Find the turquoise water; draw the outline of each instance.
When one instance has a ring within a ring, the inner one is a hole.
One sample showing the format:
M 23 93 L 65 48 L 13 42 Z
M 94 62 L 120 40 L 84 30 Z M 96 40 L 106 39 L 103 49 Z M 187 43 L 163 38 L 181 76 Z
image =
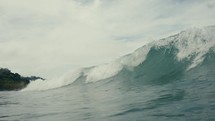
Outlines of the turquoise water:
M 187 70 L 187 68 L 193 60 L 193 57 L 179 61 L 175 58 L 178 51 L 175 47 L 164 47 L 159 48 L 151 48 L 145 61 L 131 70 L 125 67 L 116 75 L 114 76 L 95 83 L 85 83 L 86 76 L 81 76 L 73 83 L 59 88 L 40 91 L 29 91 L 7 92 L 0 92 L 0 120 L 5 121 L 214 121 L 215 119 L 215 56 L 213 48 L 204 55 L 204 61 L 193 69 Z
M 13 120 L 40 121 L 45 121 L 49 120 L 56 121 L 62 120 L 87 121 L 98 121 L 102 120 L 107 121 L 150 121 L 154 120 L 165 121 L 185 121 L 183 120 L 196 121 L 201 120 L 207 121 L 211 121 L 215 120 L 214 113 L 215 115 L 215 99 L 214 95 L 215 91 L 215 85 L 214 80 L 180 80 L 160 85 L 144 85 L 140 82 L 136 83 L 120 81 L 102 82 L 98 82 L 97 84 L 81 85 L 74 85 L 53 90 L 37 92 L 1 92 L 0 111 L 0 119 L 9 121 Z

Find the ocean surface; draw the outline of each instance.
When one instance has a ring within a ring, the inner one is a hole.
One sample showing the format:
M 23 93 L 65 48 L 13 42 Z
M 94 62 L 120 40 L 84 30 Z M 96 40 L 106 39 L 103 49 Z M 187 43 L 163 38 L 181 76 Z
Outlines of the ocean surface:
M 45 80 L 37 80 L 30 83 L 27 88 L 20 91 L 0 92 L 0 121 L 215 121 L 215 26 L 198 29 L 196 28 L 184 31 L 178 34 L 153 42 L 138 49 L 134 52 L 109 63 L 92 67 L 79 69 L 68 73 L 57 79 Z

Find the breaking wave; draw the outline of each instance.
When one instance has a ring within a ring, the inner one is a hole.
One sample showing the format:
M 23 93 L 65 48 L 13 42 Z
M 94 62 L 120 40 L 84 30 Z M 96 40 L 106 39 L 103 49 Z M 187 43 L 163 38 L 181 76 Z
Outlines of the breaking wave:
M 215 26 L 211 26 L 200 29 L 198 28 L 193 28 L 179 33 L 175 35 L 150 43 L 138 49 L 132 53 L 124 56 L 110 63 L 100 65 L 88 68 L 84 68 L 76 70 L 66 74 L 59 79 L 47 80 L 43 81 L 43 80 L 32 81 L 23 91 L 30 90 L 45 90 L 63 87 L 77 81 L 84 82 L 83 84 L 92 83 L 99 81 L 106 80 L 113 80 L 126 79 L 134 81 L 141 81 L 147 84 L 151 84 L 164 83 L 170 81 L 186 78 L 196 78 L 199 76 L 200 70 L 213 70 L 211 71 L 204 71 L 205 75 L 209 73 L 214 74 L 213 69 L 215 66 L 214 62 L 215 58 Z M 205 77 L 206 78 L 210 78 L 209 76 Z

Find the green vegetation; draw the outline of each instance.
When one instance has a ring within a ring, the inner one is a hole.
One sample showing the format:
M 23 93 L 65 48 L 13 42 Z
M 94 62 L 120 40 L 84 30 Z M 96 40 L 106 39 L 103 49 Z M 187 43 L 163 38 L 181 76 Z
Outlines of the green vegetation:
M 12 73 L 9 69 L 1 68 L 0 69 L 0 91 L 4 91 L 19 90 L 24 88 L 28 85 L 30 81 L 33 81 L 37 79 L 40 79 L 45 80 L 42 78 L 33 76 L 29 77 L 23 77 L 21 76 L 17 73 Z

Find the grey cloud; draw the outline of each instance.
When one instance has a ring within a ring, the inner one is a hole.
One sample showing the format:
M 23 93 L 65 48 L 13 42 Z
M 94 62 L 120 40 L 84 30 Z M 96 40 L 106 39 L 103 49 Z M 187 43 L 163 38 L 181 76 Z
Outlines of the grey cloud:
M 0 7 L 0 67 L 6 67 L 26 75 L 32 75 L 37 74 L 49 78 L 63 73 L 71 68 L 75 68 L 83 66 L 90 66 L 110 61 L 124 54 L 126 54 L 148 42 L 173 34 L 187 28 L 195 26 L 200 27 L 215 24 L 214 7 L 213 8 L 214 3 L 209 0 L 202 1 L 198 0 L 181 1 L 169 0 L 165 1 L 161 0 L 153 0 L 149 1 L 141 0 L 60 0 L 22 0 L 16 1 L 0 0 Z

